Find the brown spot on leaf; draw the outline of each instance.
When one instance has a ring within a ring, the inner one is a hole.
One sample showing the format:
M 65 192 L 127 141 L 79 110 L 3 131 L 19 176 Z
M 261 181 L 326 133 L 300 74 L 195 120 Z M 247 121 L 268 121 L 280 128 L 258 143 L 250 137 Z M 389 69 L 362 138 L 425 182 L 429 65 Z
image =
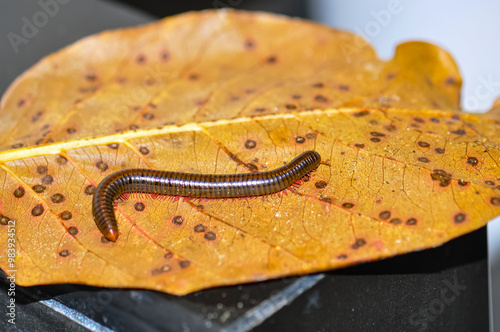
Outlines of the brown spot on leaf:
M 454 222 L 457 223 L 461 223 L 466 220 L 466 215 L 463 213 L 459 213 L 454 216 Z
M 422 118 L 416 117 L 414 117 L 413 120 L 418 123 L 425 123 L 425 122 Z
M 141 147 L 140 146 L 139 151 L 142 155 L 148 155 L 150 152 L 148 148 L 146 147 Z
M 336 259 L 343 260 L 347 259 L 347 255 L 343 254 L 336 257 L 338 258 Z
M 106 171 L 109 168 L 107 164 L 102 161 L 98 161 L 96 164 L 96 167 L 102 172 Z
M 467 162 L 467 164 L 471 164 L 470 165 L 475 167 L 476 165 L 477 167 L 478 162 L 479 162 L 477 158 L 475 157 L 468 157 Z
M 325 188 L 327 185 L 327 183 L 325 181 L 321 180 L 320 180 L 316 182 L 315 185 L 316 188 L 321 189 Z
M 338 84 L 338 89 L 342 91 L 350 91 L 350 87 L 349 85 L 341 84 L 339 86 Z
M 181 216 L 177 215 L 178 216 L 174 216 L 172 220 L 173 223 L 178 226 L 182 225 L 182 224 L 184 220 L 185 219 Z
M 60 165 L 64 165 L 67 164 L 67 159 L 63 156 L 59 156 L 56 158 L 56 162 Z
M 136 63 L 141 64 L 142 64 L 146 63 L 147 59 L 145 55 L 144 54 L 140 54 L 136 56 Z
M 18 99 L 17 106 L 20 107 L 24 106 L 26 102 L 25 99 L 20 99 L 19 101 Z
M 48 170 L 47 166 L 41 165 L 39 166 L 37 166 L 37 173 L 41 175 L 45 174 L 45 172 L 46 174 Z
M 355 244 L 352 245 L 352 249 L 358 249 L 363 246 L 366 245 L 366 241 L 365 240 L 361 238 L 362 239 L 357 239 L 355 243 Z
M 394 225 L 398 225 L 401 224 L 402 220 L 399 218 L 394 218 L 390 220 L 390 223 Z
M 59 254 L 61 257 L 68 257 L 70 254 L 69 250 L 65 250 L 67 249 L 60 251 Z
M 33 191 L 35 191 L 35 193 L 41 193 L 45 191 L 46 189 L 46 187 L 42 185 L 37 184 L 32 187 Z
M 51 196 L 51 201 L 56 204 L 61 203 L 63 200 L 64 202 L 64 196 L 62 194 L 58 193 L 55 194 Z
M 297 108 L 295 105 L 291 104 L 287 104 L 285 105 L 286 109 L 291 110 L 296 110 Z
M 354 117 L 362 117 L 366 116 L 370 114 L 370 112 L 366 110 L 362 110 L 364 111 L 360 111 L 353 114 Z
M 162 51 L 160 54 L 160 60 L 163 62 L 165 62 L 169 60 L 170 59 L 170 55 L 168 51 Z
M 495 206 L 500 206 L 500 197 L 492 197 L 490 200 L 491 204 Z
M 425 163 L 428 163 L 429 161 L 429 159 L 425 157 L 420 157 L 419 156 L 418 161 Z
M 416 225 L 417 223 L 417 219 L 415 218 L 410 218 L 406 221 L 406 225 Z
M 10 220 L 10 218 L 6 216 L 0 214 L 0 225 L 6 226 L 6 224 L 7 226 Z
M 316 83 L 311 86 L 314 88 L 323 88 L 324 86 L 324 84 L 320 82 Z
M 375 137 L 385 137 L 385 134 L 378 132 L 370 132 L 371 135 Z
M 188 260 L 184 260 L 179 262 L 179 267 L 183 269 L 188 268 L 190 266 L 191 262 Z
M 468 185 L 468 182 L 462 179 L 460 179 L 459 178 L 458 183 L 460 186 L 464 186 Z
M 199 80 L 200 77 L 199 74 L 195 73 L 191 73 L 188 77 L 188 79 L 192 81 L 196 81 Z
M 160 268 L 156 268 L 151 271 L 152 276 L 162 275 L 161 274 L 169 272 L 171 269 L 172 268 L 168 265 L 164 265 Z
M 119 145 L 116 143 L 110 143 L 112 144 L 108 144 L 107 146 L 112 149 L 114 150 L 118 149 Z
M 445 153 L 445 149 L 443 148 L 437 148 L 436 147 L 435 152 L 439 154 L 443 154 Z
M 147 86 L 151 86 L 155 85 L 155 84 L 160 81 L 158 81 L 155 79 L 151 77 L 149 78 L 147 78 L 145 82 L 146 87 Z
M 445 83 L 447 85 L 453 85 L 457 84 L 457 79 L 454 77 L 450 76 L 446 78 Z
M 437 169 L 432 172 L 431 175 L 431 177 L 433 181 L 435 181 L 439 182 L 441 187 L 445 187 L 449 185 L 451 180 L 451 174 L 446 173 L 444 170 Z
M 296 143 L 301 144 L 302 144 L 307 140 L 303 137 L 299 136 L 297 136 L 295 140 L 296 140 Z
M 63 220 L 68 220 L 72 219 L 72 213 L 68 211 L 65 211 L 60 214 L 60 218 Z
M 387 211 L 383 211 L 379 213 L 379 218 L 385 220 L 389 219 L 391 216 L 391 212 L 386 210 Z
M 194 227 L 194 232 L 199 232 L 197 233 L 203 232 L 207 229 L 206 228 L 203 224 L 199 224 Z
M 143 112 L 142 117 L 147 120 L 151 120 L 154 119 L 154 114 L 152 113 L 144 113 Z
M 492 181 L 485 181 L 485 184 L 490 186 L 494 186 L 496 184 Z
M 256 45 L 255 41 L 251 39 L 247 39 L 244 44 L 245 49 L 248 50 L 253 50 L 256 46 Z
M 440 123 L 440 120 L 437 118 L 433 117 L 429 119 L 431 120 L 430 121 L 434 123 Z
M 24 196 L 25 192 L 25 189 L 21 186 L 19 187 L 14 191 L 14 195 L 16 198 L 20 198 Z
M 314 98 L 314 100 L 320 102 L 324 103 L 328 102 L 328 100 L 325 96 L 321 95 L 316 95 Z
M 85 75 L 85 79 L 91 82 L 96 81 L 97 77 L 95 73 L 90 72 Z
M 54 180 L 52 176 L 50 175 L 46 175 L 42 177 L 42 183 L 46 185 L 50 185 L 52 184 Z
M 376 137 L 372 137 L 371 139 L 370 137 L 370 141 L 375 142 L 376 142 L 376 143 L 381 141 L 381 139 Z
M 261 113 L 265 111 L 267 109 L 260 107 L 256 108 L 253 110 L 258 113 Z
M 397 129 L 397 127 L 396 126 L 391 124 L 392 125 L 388 125 L 384 127 L 387 131 L 392 132 L 396 131 Z
M 315 139 L 316 137 L 316 133 L 307 133 L 306 136 L 307 139 Z
M 293 99 L 297 100 L 302 98 L 303 97 L 299 94 L 294 94 L 290 97 Z
M 96 191 L 96 187 L 93 185 L 89 185 L 85 188 L 84 193 L 89 196 L 94 195 L 95 191 Z
M 277 57 L 274 55 L 270 56 L 266 59 L 266 61 L 267 63 L 271 64 L 275 64 L 277 61 Z
M 355 204 L 348 202 L 344 203 L 343 202 L 342 207 L 346 209 L 350 209 L 355 206 L 353 205 Z
M 33 115 L 32 118 L 32 122 L 37 122 L 43 114 L 41 111 L 39 111 Z
M 245 145 L 245 148 L 250 149 L 251 149 L 255 148 L 257 144 L 256 143 L 254 140 L 247 140 L 244 145 Z
M 430 144 L 426 142 L 422 141 L 419 141 L 418 144 L 419 147 L 426 148 L 430 147 Z
M 135 210 L 140 212 L 144 211 L 145 207 L 145 206 L 142 202 L 138 202 L 134 204 L 134 208 Z
M 17 143 L 13 145 L 12 144 L 11 148 L 16 149 L 20 148 L 24 146 L 24 143 Z
M 167 265 L 163 265 L 160 269 L 162 273 L 165 273 L 171 270 L 171 266 Z
M 44 208 L 42 204 L 39 204 L 37 205 L 32 209 L 31 214 L 36 217 L 36 216 L 40 216 L 44 212 Z
M 89 87 L 81 87 L 77 90 L 81 93 L 92 93 L 96 92 L 99 88 L 98 86 L 93 86 Z
M 328 197 L 322 197 L 324 198 L 320 198 L 320 200 L 326 203 L 332 204 L 330 203 L 332 203 L 332 199 Z
M 362 143 L 357 143 L 355 144 L 354 145 L 354 146 L 361 149 L 365 147 L 366 146 Z
M 459 130 L 451 131 L 451 133 L 458 135 L 462 135 L 466 134 L 466 131 L 462 129 L 457 129 Z
M 67 128 L 66 131 L 68 134 L 74 134 L 76 131 L 76 129 L 74 128 Z
M 166 254 L 165 252 L 164 258 L 167 259 L 171 259 L 173 257 L 173 253 L 171 252 L 167 252 Z
M 79 231 L 78 231 L 77 227 L 72 226 L 68 228 L 68 233 L 74 236 L 78 234 Z
M 216 239 L 216 234 L 210 231 L 206 233 L 205 232 L 204 238 L 207 240 L 212 241 Z

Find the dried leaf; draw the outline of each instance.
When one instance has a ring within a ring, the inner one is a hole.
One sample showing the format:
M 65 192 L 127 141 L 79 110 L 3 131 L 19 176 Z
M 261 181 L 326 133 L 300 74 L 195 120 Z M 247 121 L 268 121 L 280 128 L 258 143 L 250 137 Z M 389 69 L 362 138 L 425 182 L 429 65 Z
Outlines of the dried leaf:
M 4 190 L 0 193 L 0 268 L 8 270 L 9 219 L 15 223 L 17 282 L 21 285 L 76 283 L 114 287 L 142 287 L 181 295 L 204 288 L 336 268 L 436 246 L 482 226 L 500 213 L 499 128 L 498 120 L 459 112 L 460 75 L 451 57 L 437 47 L 422 43 L 401 44 L 391 62 L 378 61 L 371 47 L 353 35 L 301 21 L 271 15 L 229 11 L 210 11 L 181 15 L 142 27 L 109 32 L 85 39 L 41 61 L 14 83 L 2 100 L 0 175 Z M 92 219 L 91 200 L 97 183 L 116 170 L 139 167 L 211 174 L 247 172 L 248 165 L 261 171 L 279 167 L 305 150 L 316 150 L 330 166 L 321 165 L 308 181 L 291 194 L 232 200 L 162 200 L 143 195 L 119 201 L 116 209 L 121 234 L 116 244 L 104 240 Z
M 373 49 L 363 40 L 349 33 L 334 30 L 305 21 L 267 14 L 229 11 L 208 11 L 181 15 L 137 28 L 107 32 L 86 38 L 44 59 L 16 80 L 1 100 L 2 120 L 0 124 L 0 150 L 113 134 L 125 130 L 241 117 L 288 113 L 320 108 L 353 107 L 401 107 L 405 108 L 458 110 L 461 79 L 457 67 L 449 54 L 434 45 L 416 42 L 402 44 L 397 49 L 393 60 L 385 62 L 378 59 Z

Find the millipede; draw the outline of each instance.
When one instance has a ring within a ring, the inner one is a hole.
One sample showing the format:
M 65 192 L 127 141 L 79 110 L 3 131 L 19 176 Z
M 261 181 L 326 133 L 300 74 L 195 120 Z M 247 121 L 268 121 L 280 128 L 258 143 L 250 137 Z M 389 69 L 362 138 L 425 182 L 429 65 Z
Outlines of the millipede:
M 107 240 L 114 242 L 118 239 L 118 227 L 116 217 L 114 213 L 114 202 L 122 195 L 128 193 L 142 193 L 168 195 L 182 197 L 216 199 L 221 198 L 240 198 L 272 194 L 286 189 L 306 176 L 318 167 L 321 162 L 321 156 L 315 151 L 306 151 L 295 158 L 289 163 L 274 170 L 255 173 L 231 174 L 196 174 L 146 169 L 126 169 L 110 174 L 98 186 L 93 197 L 92 212 L 96 225 Z

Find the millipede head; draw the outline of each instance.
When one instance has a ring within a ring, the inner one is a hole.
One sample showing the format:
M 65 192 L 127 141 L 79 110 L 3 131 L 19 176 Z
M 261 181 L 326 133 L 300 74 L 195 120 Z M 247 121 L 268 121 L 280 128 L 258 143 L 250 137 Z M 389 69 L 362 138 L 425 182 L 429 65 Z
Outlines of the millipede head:
M 105 238 L 110 241 L 115 242 L 117 241 L 119 234 L 118 230 L 113 228 L 111 228 L 107 229 L 106 233 L 104 235 Z

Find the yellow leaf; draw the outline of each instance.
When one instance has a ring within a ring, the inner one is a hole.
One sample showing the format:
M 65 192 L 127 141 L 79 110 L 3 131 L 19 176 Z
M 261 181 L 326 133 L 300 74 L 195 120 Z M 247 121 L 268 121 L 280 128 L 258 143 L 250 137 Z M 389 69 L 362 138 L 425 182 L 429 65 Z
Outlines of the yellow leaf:
M 0 180 L 4 187 L 0 195 L 0 268 L 9 270 L 9 237 L 14 239 L 17 254 L 14 261 L 19 285 L 78 283 L 98 286 L 148 288 L 180 295 L 208 287 L 246 282 L 336 268 L 432 247 L 480 227 L 500 213 L 499 128 L 498 118 L 461 113 L 458 107 L 461 77 L 450 55 L 435 46 L 423 43 L 405 43 L 398 48 L 395 57 L 387 62 L 377 59 L 372 48 L 358 37 L 307 22 L 268 14 L 231 11 L 210 11 L 180 15 L 141 27 L 108 32 L 85 39 L 46 58 L 16 80 L 1 101 Z M 308 149 L 318 151 L 325 163 L 292 193 L 234 200 L 154 199 L 148 195 L 136 195 L 117 203 L 116 211 L 121 235 L 115 243 L 105 240 L 92 219 L 91 204 L 96 185 L 109 174 L 122 169 L 146 168 L 208 174 L 229 174 L 270 170 L 281 166 Z

